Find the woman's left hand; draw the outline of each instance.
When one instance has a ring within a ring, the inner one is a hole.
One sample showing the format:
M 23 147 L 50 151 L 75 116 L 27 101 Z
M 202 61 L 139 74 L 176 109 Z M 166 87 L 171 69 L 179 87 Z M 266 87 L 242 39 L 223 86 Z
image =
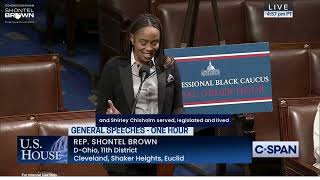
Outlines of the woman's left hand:
M 113 104 L 114 103 L 110 100 L 108 100 L 109 107 L 106 112 L 106 114 L 121 114 L 115 107 Z

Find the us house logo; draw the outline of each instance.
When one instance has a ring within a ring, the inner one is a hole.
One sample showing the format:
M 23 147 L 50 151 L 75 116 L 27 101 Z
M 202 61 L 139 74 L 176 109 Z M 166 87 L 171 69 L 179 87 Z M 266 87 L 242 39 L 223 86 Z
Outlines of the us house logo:
M 209 64 L 210 65 L 208 65 L 206 70 L 201 70 L 201 76 L 205 77 L 206 76 L 215 76 L 220 75 L 220 70 L 215 68 L 212 64 L 210 60 Z
M 5 8 L 4 17 L 5 15 L 5 23 L 34 23 L 35 12 L 34 11 L 34 4 L 4 4 Z
M 264 18 L 293 18 L 293 5 L 292 1 L 278 1 L 266 0 L 264 4 Z
M 17 161 L 20 163 L 67 163 L 68 151 L 68 137 L 66 136 L 18 136 L 17 141 Z

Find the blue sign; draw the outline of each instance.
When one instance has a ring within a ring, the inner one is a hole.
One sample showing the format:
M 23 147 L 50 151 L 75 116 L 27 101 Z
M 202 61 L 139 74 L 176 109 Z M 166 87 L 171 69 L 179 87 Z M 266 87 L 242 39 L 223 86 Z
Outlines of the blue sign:
M 165 49 L 166 56 L 174 57 L 180 70 L 182 84 L 183 98 L 183 102 L 185 109 L 188 114 L 235 114 L 261 112 L 268 112 L 272 111 L 272 92 L 271 79 L 270 58 L 269 43 L 253 43 L 251 44 L 244 44 L 202 47 L 181 48 Z

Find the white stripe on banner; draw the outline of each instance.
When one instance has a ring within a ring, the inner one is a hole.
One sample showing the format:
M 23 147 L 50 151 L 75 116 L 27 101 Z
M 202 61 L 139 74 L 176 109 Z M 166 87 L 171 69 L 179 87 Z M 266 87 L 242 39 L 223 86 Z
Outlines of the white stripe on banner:
M 194 56 L 178 57 L 173 58 L 176 60 L 183 59 L 187 59 L 202 58 L 218 57 L 227 56 L 233 56 L 248 55 L 253 55 L 264 54 L 268 54 L 271 52 L 269 51 L 262 51 L 258 52 L 254 52 L 238 53 L 224 54 L 210 55 Z
M 184 105 L 185 108 L 194 107 L 200 107 L 209 106 L 222 105 L 237 104 L 245 104 L 252 103 L 267 102 L 272 102 L 272 99 L 267 99 L 263 100 L 250 100 L 246 101 L 232 102 L 224 102 L 212 103 L 200 104 L 202 103 L 189 105 Z

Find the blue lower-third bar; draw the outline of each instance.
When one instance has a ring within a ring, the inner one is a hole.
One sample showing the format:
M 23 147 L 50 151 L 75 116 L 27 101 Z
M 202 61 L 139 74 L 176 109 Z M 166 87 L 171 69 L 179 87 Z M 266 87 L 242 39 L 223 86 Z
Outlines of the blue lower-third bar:
M 250 138 L 237 136 L 233 137 L 198 136 L 190 137 L 112 137 L 90 136 L 68 136 L 68 163 L 150 163 L 251 163 L 252 159 L 252 142 Z

